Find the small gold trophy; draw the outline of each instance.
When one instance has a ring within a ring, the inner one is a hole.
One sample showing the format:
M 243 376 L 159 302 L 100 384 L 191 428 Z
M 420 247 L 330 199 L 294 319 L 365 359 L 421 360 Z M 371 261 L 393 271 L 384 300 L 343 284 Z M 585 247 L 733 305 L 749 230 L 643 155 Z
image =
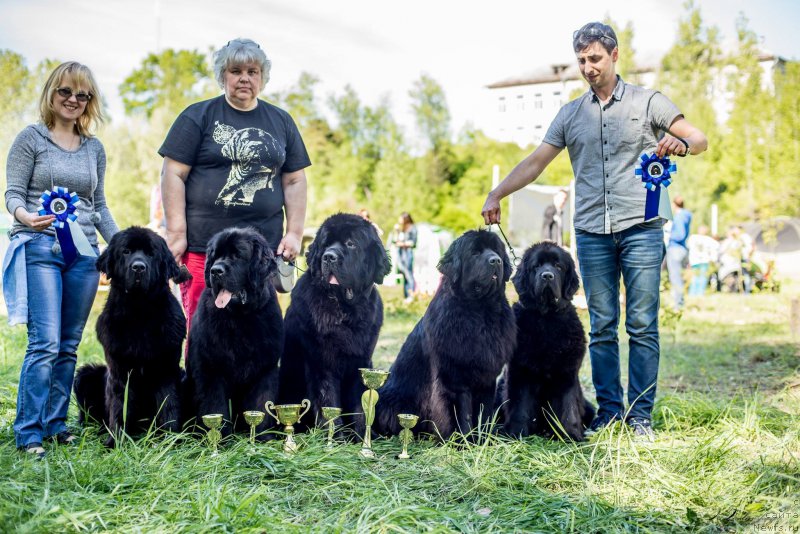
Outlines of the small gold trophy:
M 207 433 L 207 438 L 213 451 L 212 456 L 216 456 L 218 453 L 218 444 L 221 439 L 221 433 L 219 429 L 222 425 L 223 421 L 223 414 L 207 414 L 202 416 L 202 421 L 209 429 Z
M 373 424 L 375 416 L 375 408 L 379 398 L 377 390 L 384 385 L 390 373 L 386 371 L 375 369 L 359 368 L 362 377 L 362 381 L 368 389 L 362 394 L 361 401 L 365 416 L 366 424 L 362 447 L 359 453 L 366 458 L 374 458 L 375 454 L 371 447 L 371 425 Z
M 328 431 L 327 448 L 329 449 L 333 448 L 334 444 L 333 440 L 335 427 L 335 420 L 341 415 L 342 409 L 337 407 L 321 407 L 322 413 L 328 427 Z
M 303 399 L 301 404 L 292 404 L 276 405 L 271 401 L 267 401 L 265 405 L 266 412 L 281 424 L 285 425 L 284 431 L 287 434 L 283 449 L 287 453 L 294 453 L 297 449 L 297 445 L 293 438 L 294 430 L 294 426 L 310 408 L 311 402 L 307 399 Z M 304 408 L 301 414 L 301 408 Z
M 418 421 L 418 416 L 411 414 L 398 414 L 397 416 L 401 427 L 403 428 L 400 433 L 400 438 L 403 447 L 401 453 L 396 457 L 399 459 L 410 459 L 411 457 L 407 451 L 408 444 L 413 440 L 413 434 L 411 430 L 416 424 Z
M 263 420 L 265 416 L 264 412 L 255 410 L 251 411 L 245 411 L 243 415 L 244 415 L 245 420 L 250 426 L 250 442 L 253 446 L 255 442 L 256 428 Z

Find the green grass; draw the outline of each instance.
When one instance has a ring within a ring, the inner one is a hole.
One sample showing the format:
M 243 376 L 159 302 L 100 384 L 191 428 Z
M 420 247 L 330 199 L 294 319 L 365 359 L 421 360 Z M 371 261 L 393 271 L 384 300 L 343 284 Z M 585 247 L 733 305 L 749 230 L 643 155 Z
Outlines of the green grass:
M 377 461 L 362 460 L 354 443 L 326 450 L 324 432 L 296 436 L 302 450 L 290 458 L 282 453 L 278 441 L 252 446 L 243 438 L 230 439 L 215 457 L 204 442 L 189 436 L 152 435 L 105 451 L 97 428 L 84 429 L 77 448 L 50 447 L 44 462 L 15 451 L 12 430 L 19 368 L 26 343 L 25 327 L 0 328 L 0 532 L 112 531 L 119 532 L 277 531 L 281 532 L 394 531 L 657 532 L 781 531 L 800 530 L 800 382 L 798 346 L 789 329 L 787 291 L 779 295 L 715 295 L 691 302 L 680 318 L 665 316 L 662 322 L 662 361 L 655 417 L 658 440 L 651 444 L 634 441 L 624 427 L 617 425 L 586 443 L 574 444 L 531 438 L 520 441 L 492 438 L 483 444 L 415 442 L 411 445 L 412 461 L 395 460 L 401 446 L 396 439 L 374 441 Z M 375 366 L 387 368 L 425 307 L 425 300 L 405 308 L 397 291 L 386 290 L 386 320 L 375 354 Z M 95 309 L 81 346 L 80 361 L 101 360 L 103 355 L 93 332 Z M 592 391 L 587 360 L 580 376 L 588 393 Z

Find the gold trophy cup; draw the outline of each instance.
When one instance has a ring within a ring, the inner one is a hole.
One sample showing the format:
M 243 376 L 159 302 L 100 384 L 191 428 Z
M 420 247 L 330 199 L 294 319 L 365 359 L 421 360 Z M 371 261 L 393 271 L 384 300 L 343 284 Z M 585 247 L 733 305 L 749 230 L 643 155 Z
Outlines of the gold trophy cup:
M 402 443 L 402 452 L 396 457 L 399 459 L 410 459 L 411 457 L 408 453 L 407 449 L 409 444 L 413 439 L 413 434 L 411 430 L 416 424 L 418 421 L 418 416 L 411 414 L 399 414 L 397 415 L 400 426 L 403 428 L 400 433 L 400 439 Z
M 337 407 L 322 407 L 321 409 L 323 417 L 326 421 L 328 428 L 327 448 L 329 449 L 333 448 L 334 444 L 333 440 L 335 427 L 335 420 L 342 414 L 342 409 Z
M 304 399 L 300 404 L 292 404 L 276 405 L 271 401 L 267 401 L 265 405 L 266 412 L 281 424 L 285 425 L 284 430 L 287 436 L 283 448 L 285 453 L 294 453 L 297 449 L 297 445 L 293 438 L 294 430 L 293 425 L 297 423 L 306 414 L 310 408 L 311 403 L 308 399 Z M 304 409 L 301 414 L 302 407 Z
M 254 410 L 250 411 L 245 411 L 243 415 L 245 420 L 250 426 L 250 442 L 253 446 L 255 442 L 256 428 L 263 420 L 265 416 L 265 413 L 260 411 Z
M 366 424 L 362 447 L 359 453 L 366 458 L 374 458 L 375 454 L 371 446 L 371 425 L 373 424 L 375 416 L 375 408 L 379 398 L 378 392 L 376 390 L 383 386 L 389 376 L 390 372 L 376 369 L 359 368 L 364 385 L 368 388 L 362 395 L 361 402 L 364 411 Z
M 223 414 L 207 414 L 202 416 L 202 421 L 209 429 L 207 433 L 207 438 L 213 451 L 212 456 L 216 456 L 218 453 L 218 444 L 221 439 L 221 433 L 219 429 L 222 425 L 223 421 Z

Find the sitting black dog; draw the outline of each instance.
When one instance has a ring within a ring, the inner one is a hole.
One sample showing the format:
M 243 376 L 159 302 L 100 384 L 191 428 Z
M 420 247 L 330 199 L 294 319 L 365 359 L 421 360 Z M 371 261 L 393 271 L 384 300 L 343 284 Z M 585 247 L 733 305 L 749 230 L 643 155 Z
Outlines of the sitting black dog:
M 520 299 L 513 307 L 517 325 L 517 342 L 516 349 L 504 375 L 500 392 L 503 402 L 504 433 L 515 436 L 541 435 L 565 437 L 577 441 L 582 440 L 584 428 L 592 421 L 595 409 L 584 397 L 578 374 L 586 349 L 586 338 L 582 324 L 571 300 L 580 286 L 573 259 L 564 249 L 551 242 L 541 242 L 531 247 L 525 252 L 521 266 L 512 278 Z
M 505 285 L 511 274 L 511 264 L 502 242 L 495 234 L 487 231 L 469 231 L 453 242 L 438 265 L 443 278 L 426 312 L 406 340 L 391 369 L 391 374 L 385 386 L 379 390 L 380 397 L 377 407 L 377 428 L 379 433 L 397 433 L 401 430 L 396 416 L 399 412 L 419 415 L 420 422 L 413 431 L 437 434 L 445 440 L 455 432 L 467 434 L 484 422 L 492 418 L 495 407 L 495 383 L 504 365 L 510 360 L 516 341 L 516 327 L 511 309 L 505 294 Z
M 110 281 L 109 295 L 96 324 L 97 337 L 104 350 L 106 365 L 85 365 L 78 370 L 74 383 L 74 391 L 80 408 L 79 421 L 83 424 L 87 415 L 106 424 L 112 433 L 105 445 L 113 446 L 125 421 L 125 431 L 144 430 L 155 420 L 160 427 L 173 431 L 180 430 L 181 407 L 179 391 L 182 372 L 180 368 L 181 346 L 185 337 L 186 321 L 181 306 L 170 291 L 169 278 L 181 283 L 189 274 L 181 272 L 163 238 L 147 228 L 132 227 L 116 234 L 96 262 L 98 270 L 106 274 Z M 127 389 L 127 414 L 122 413 Z
M 354 417 L 363 412 L 360 401 L 364 388 L 358 368 L 372 368 L 372 356 L 383 321 L 383 304 L 375 284 L 381 283 L 390 270 L 390 261 L 373 225 L 359 216 L 339 213 L 325 219 L 307 253 L 308 270 L 298 281 L 292 292 L 285 319 L 286 343 L 280 371 L 280 398 L 282 403 L 298 403 L 304 398 L 309 399 L 318 424 L 324 423 L 319 411 L 323 406 L 342 407 L 343 420 L 336 423 L 352 424 L 358 433 L 364 428 L 364 416 Z
M 284 343 L 283 319 L 275 291 L 270 278 L 276 267 L 275 255 L 264 238 L 253 228 L 230 228 L 215 234 L 208 244 L 204 275 L 206 285 L 191 323 L 188 346 L 186 395 L 189 399 L 190 417 L 196 417 L 196 424 L 202 415 L 215 413 L 222 414 L 227 423 L 222 428 L 223 435 L 228 435 L 234 430 L 232 421 L 240 431 L 248 429 L 241 412 L 252 410 L 264 411 L 266 401 L 275 401 L 277 386 L 277 367 Z M 266 418 L 257 428 L 260 440 L 270 438 L 262 432 L 275 423 Z

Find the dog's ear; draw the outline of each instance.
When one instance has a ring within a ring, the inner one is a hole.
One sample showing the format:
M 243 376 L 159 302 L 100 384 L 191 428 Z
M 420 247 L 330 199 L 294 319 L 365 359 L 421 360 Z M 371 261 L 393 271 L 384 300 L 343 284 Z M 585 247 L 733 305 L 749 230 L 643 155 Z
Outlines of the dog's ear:
M 503 261 L 503 278 L 504 282 L 508 282 L 510 278 L 513 271 L 513 267 L 512 262 L 505 247 L 501 244 L 499 251 L 501 251 L 500 255 Z
M 465 254 L 466 241 L 462 236 L 454 241 L 443 256 L 437 266 L 438 269 L 451 283 L 456 284 L 460 278 L 462 267 L 461 257 Z
M 252 245 L 253 249 L 249 267 L 250 271 L 250 276 L 254 283 L 255 287 L 260 287 L 265 285 L 269 276 L 277 270 L 277 264 L 275 256 L 265 239 L 260 237 L 252 239 Z
M 211 288 L 210 277 L 210 269 L 214 262 L 215 253 L 216 247 L 216 243 L 218 239 L 212 238 L 209 242 L 206 249 L 206 255 L 204 267 L 204 276 L 205 286 Z
M 373 269 L 373 279 L 374 283 L 379 284 L 383 283 L 384 278 L 391 272 L 391 261 L 383 244 L 378 237 L 376 232 L 375 238 L 371 238 L 369 257 L 372 257 L 374 262 Z
M 105 274 L 107 279 L 111 280 L 111 273 L 109 273 L 110 267 L 109 267 L 111 252 L 111 248 L 110 243 L 96 260 L 95 265 L 98 271 Z M 112 240 L 113 243 L 113 237 Z
M 111 280 L 113 273 L 111 272 L 113 268 L 113 254 L 115 249 L 119 246 L 118 243 L 119 240 L 118 233 L 109 241 L 108 245 L 96 260 L 95 265 L 98 271 L 105 274 L 107 279 Z
M 521 300 L 523 295 L 527 295 L 530 289 L 529 284 L 528 270 L 527 268 L 529 255 L 525 254 L 512 279 L 512 282 Z
M 171 279 L 176 283 L 182 283 L 192 278 L 187 268 L 183 265 L 179 266 L 174 257 L 169 249 L 165 239 L 155 234 L 153 238 L 159 259 L 167 278 Z
M 327 231 L 324 224 L 320 227 L 314 239 L 310 245 L 306 254 L 307 265 L 309 271 L 316 272 L 317 269 L 320 268 L 322 255 L 325 249 L 325 243 L 327 239 Z
M 570 254 L 564 253 L 565 260 L 564 281 L 562 289 L 562 295 L 565 300 L 571 301 L 572 298 L 579 289 L 579 278 L 577 273 L 575 264 Z

